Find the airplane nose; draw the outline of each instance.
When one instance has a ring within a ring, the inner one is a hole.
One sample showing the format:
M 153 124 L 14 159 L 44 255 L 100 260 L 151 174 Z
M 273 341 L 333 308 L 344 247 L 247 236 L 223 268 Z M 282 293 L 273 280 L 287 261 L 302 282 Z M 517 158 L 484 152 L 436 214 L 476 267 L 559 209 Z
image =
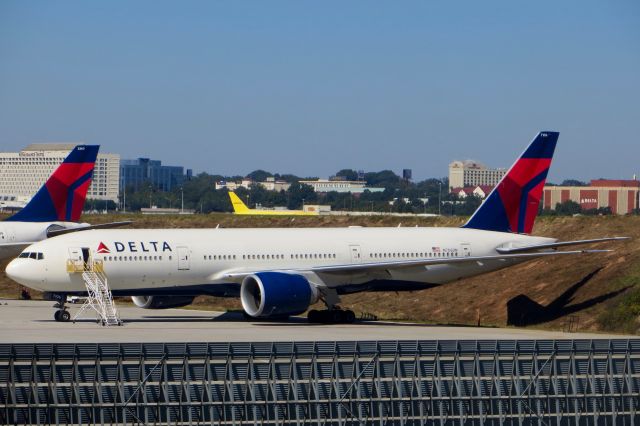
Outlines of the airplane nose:
M 19 279 L 19 266 L 16 262 L 16 258 L 15 260 L 10 261 L 6 268 L 5 272 L 9 278 L 15 281 L 20 282 Z
M 29 286 L 30 282 L 30 275 L 33 275 L 33 268 L 29 268 L 29 265 L 25 265 L 24 259 L 13 259 L 7 266 L 5 271 L 8 277 L 14 281 L 20 284 L 24 285 Z

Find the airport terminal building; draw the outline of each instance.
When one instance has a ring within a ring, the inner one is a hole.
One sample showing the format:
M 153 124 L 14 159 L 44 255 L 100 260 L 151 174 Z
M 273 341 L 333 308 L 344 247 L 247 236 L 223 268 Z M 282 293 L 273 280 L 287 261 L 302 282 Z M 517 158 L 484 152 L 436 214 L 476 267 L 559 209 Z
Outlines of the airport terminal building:
M 25 203 L 36 193 L 58 166 L 64 160 L 76 143 L 49 143 L 45 144 L 31 144 L 19 152 L 0 152 L 0 199 L 6 198 L 20 200 Z M 119 174 L 120 158 L 119 154 L 99 153 L 96 161 L 93 179 L 87 194 L 87 198 L 91 199 L 118 202 L 119 186 Z

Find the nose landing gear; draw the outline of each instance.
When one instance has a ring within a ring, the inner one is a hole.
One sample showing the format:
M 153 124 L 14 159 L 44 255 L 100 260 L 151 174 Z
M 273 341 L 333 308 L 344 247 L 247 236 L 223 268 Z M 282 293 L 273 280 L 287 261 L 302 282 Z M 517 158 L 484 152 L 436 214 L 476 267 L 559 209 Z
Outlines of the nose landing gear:
M 45 295 L 51 297 L 51 299 L 57 301 L 53 308 L 57 308 L 56 312 L 54 313 L 54 317 L 55 321 L 60 322 L 67 322 L 71 320 L 71 316 L 65 305 L 66 299 L 66 295 L 62 294 L 54 294 L 50 295 Z
M 70 313 L 65 309 L 67 308 L 63 308 L 58 310 L 54 313 L 54 319 L 59 322 L 67 322 L 71 319 Z

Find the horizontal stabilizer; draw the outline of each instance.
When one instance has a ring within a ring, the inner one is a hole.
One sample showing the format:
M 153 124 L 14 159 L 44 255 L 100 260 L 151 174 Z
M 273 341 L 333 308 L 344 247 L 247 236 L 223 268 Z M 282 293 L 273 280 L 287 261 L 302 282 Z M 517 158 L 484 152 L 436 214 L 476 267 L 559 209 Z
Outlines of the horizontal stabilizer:
M 541 250 L 555 249 L 561 247 L 587 244 L 611 241 L 622 241 L 629 240 L 631 237 L 607 237 L 605 238 L 582 240 L 559 242 L 537 245 L 517 247 L 500 247 L 495 250 L 502 254 L 509 254 L 524 253 Z
M 0 259 L 4 259 L 16 256 L 26 248 L 35 242 L 18 242 L 16 243 L 0 243 Z
M 113 222 L 101 224 L 89 225 L 81 227 L 74 228 L 54 229 L 47 231 L 47 238 L 49 238 L 69 233 L 82 231 L 102 229 L 108 229 L 121 227 L 126 226 L 134 222 L 132 221 L 121 221 L 117 222 Z

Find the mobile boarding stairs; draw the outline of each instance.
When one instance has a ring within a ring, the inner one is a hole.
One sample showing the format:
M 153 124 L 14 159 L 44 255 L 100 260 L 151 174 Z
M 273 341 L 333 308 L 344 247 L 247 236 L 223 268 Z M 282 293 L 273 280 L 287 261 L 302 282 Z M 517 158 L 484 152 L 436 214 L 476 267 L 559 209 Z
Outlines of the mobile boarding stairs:
M 108 285 L 108 281 L 104 271 L 103 261 L 99 260 L 94 260 L 90 258 L 86 260 L 80 259 L 74 260 L 70 258 L 67 262 L 67 272 L 71 274 L 82 274 L 82 278 L 86 288 L 88 296 L 80 309 L 73 318 L 73 323 L 87 311 L 93 310 L 96 315 L 96 321 L 104 326 L 109 326 L 122 325 L 111 291 Z

